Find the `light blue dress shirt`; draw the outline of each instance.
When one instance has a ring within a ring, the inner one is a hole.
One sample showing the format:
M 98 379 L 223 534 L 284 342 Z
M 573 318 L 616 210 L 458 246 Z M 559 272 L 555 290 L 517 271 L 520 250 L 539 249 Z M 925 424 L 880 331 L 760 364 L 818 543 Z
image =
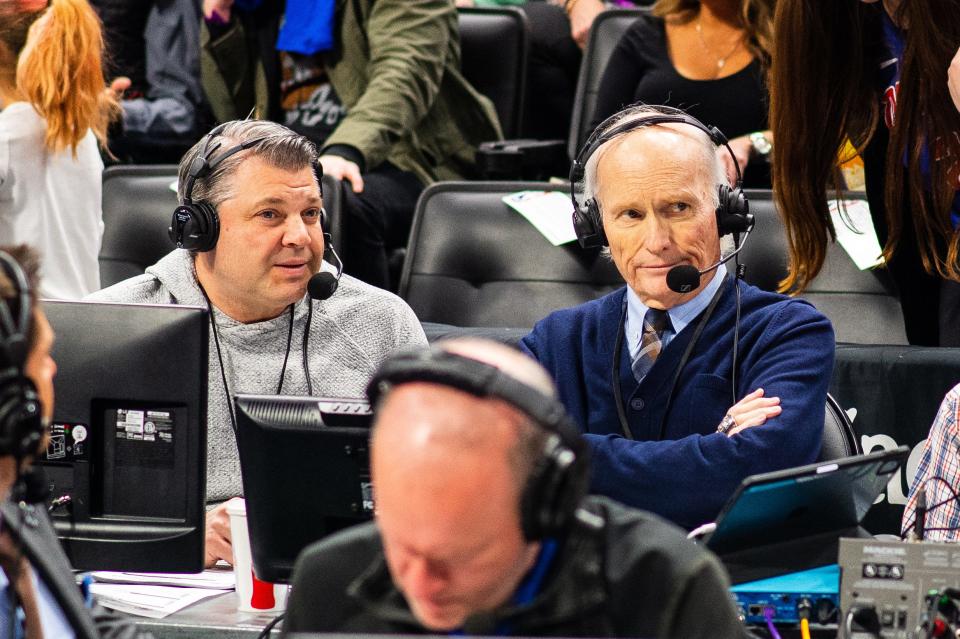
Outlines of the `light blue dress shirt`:
M 694 297 L 686 302 L 668 310 L 671 324 L 671 328 L 664 331 L 661 337 L 661 352 L 668 346 L 669 342 L 706 308 L 721 285 L 727 273 L 726 268 L 722 265 L 716 269 L 711 281 Z M 626 294 L 627 304 L 627 315 L 625 323 L 625 330 L 631 361 L 635 359 L 641 348 L 641 341 L 644 317 L 649 307 L 642 303 L 636 293 L 628 285 Z

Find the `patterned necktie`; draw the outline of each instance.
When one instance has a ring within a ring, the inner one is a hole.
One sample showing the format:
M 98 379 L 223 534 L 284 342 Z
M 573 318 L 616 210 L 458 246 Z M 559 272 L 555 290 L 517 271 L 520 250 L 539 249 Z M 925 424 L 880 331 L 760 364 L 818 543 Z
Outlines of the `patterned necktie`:
M 671 326 L 668 311 L 650 308 L 646 313 L 644 319 L 644 326 L 641 338 L 641 348 L 632 362 L 632 371 L 638 382 L 642 381 L 653 365 L 661 351 L 661 339 L 663 332 Z

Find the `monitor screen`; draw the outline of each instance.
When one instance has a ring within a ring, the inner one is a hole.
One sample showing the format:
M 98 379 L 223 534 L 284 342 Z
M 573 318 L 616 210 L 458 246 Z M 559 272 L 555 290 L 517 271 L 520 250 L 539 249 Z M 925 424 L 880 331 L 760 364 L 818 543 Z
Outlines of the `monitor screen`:
M 369 427 L 372 415 L 366 400 L 284 396 L 236 395 L 235 400 L 241 468 L 254 571 L 259 579 L 276 583 L 289 581 L 296 557 L 305 546 L 333 532 L 369 519 L 373 516 L 373 495 L 369 471 Z
M 39 463 L 46 475 L 52 499 L 66 504 L 54 508 L 51 515 L 63 546 L 75 569 L 181 572 L 197 572 L 203 569 L 204 549 L 208 343 L 207 310 L 196 307 L 45 301 L 43 307 L 56 335 L 52 355 L 58 367 L 55 383 L 55 406 L 49 446 Z

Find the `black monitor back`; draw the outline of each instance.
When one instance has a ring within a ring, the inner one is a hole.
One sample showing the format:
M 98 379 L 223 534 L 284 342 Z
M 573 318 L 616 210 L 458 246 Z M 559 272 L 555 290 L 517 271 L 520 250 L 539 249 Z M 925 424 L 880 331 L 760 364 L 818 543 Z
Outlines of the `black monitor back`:
M 49 448 L 40 463 L 48 478 L 52 499 L 69 495 L 71 503 L 51 513 L 59 536 L 74 569 L 197 572 L 203 569 L 204 549 L 208 340 L 207 310 L 195 307 L 45 301 L 42 306 L 57 336 L 52 354 L 58 366 L 55 384 L 56 403 Z
M 341 529 L 371 519 L 373 512 L 373 498 L 369 472 L 369 426 L 372 415 L 365 400 L 328 399 L 312 397 L 237 395 L 235 399 L 241 467 L 254 572 L 262 580 L 277 583 L 289 581 L 296 558 L 302 549 L 314 541 Z

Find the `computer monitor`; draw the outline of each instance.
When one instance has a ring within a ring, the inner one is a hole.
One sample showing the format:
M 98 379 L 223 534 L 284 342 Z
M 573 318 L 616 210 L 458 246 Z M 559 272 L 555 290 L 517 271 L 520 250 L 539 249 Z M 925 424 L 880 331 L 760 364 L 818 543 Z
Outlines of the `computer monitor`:
M 305 546 L 333 532 L 370 519 L 373 514 L 373 497 L 369 469 L 369 430 L 372 414 L 366 400 L 284 396 L 236 395 L 235 400 L 240 458 L 254 573 L 262 580 L 277 583 L 289 581 L 296 557 Z
M 47 301 L 41 305 L 57 335 L 52 354 L 59 368 L 55 381 L 55 406 L 49 447 L 38 463 L 45 470 L 53 501 L 68 497 L 68 504 L 53 509 L 51 516 L 63 546 L 75 569 L 181 572 L 198 572 L 203 569 L 204 552 L 208 346 L 207 310 L 199 307 Z

